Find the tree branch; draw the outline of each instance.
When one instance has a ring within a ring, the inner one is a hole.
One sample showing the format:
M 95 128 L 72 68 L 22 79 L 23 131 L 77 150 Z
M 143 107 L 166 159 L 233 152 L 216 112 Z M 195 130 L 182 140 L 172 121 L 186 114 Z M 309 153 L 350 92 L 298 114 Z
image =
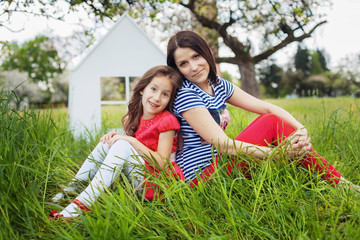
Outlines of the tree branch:
M 322 21 L 317 24 L 307 33 L 305 33 L 297 37 L 294 36 L 294 30 L 282 41 L 277 45 L 272 47 L 269 49 L 253 57 L 256 64 L 257 63 L 267 58 L 279 50 L 285 47 L 289 44 L 296 41 L 299 42 L 300 42 L 306 38 L 312 37 L 311 36 L 311 35 L 315 30 L 317 28 L 321 25 L 326 23 L 328 21 Z
M 195 0 L 189 0 L 188 4 L 186 4 L 182 2 L 179 3 L 186 8 L 188 8 L 198 21 L 205 27 L 216 30 L 223 39 L 225 44 L 237 55 L 238 55 L 244 52 L 245 47 L 237 38 L 233 37 L 227 33 L 227 28 L 236 22 L 236 21 L 237 20 L 232 17 L 232 12 L 230 12 L 230 17 L 229 21 L 223 24 L 221 24 L 214 20 L 211 20 L 198 13 L 195 8 Z
M 237 61 L 235 57 L 219 57 L 215 58 L 215 61 L 218 63 L 224 63 L 237 64 Z

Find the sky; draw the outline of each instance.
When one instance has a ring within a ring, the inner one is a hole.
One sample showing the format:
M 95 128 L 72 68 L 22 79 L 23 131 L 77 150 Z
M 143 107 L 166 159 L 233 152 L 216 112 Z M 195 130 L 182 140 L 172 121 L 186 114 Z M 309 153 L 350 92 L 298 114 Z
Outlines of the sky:
M 351 54 L 360 54 L 360 25 L 360 0 L 333 0 L 333 4 L 332 9 L 328 11 L 327 23 L 316 30 L 312 38 L 305 41 L 306 46 L 313 50 L 320 49 L 324 49 L 328 55 L 330 60 L 329 65 L 331 67 L 335 66 L 343 58 Z M 19 13 L 12 21 L 9 27 L 14 30 L 24 29 L 16 32 L 10 31 L 3 27 L 0 27 L 0 41 L 14 41 L 23 42 L 32 39 L 37 35 L 41 33 L 46 33 L 52 31 L 54 35 L 66 36 L 71 34 L 71 30 L 77 28 L 77 14 L 68 15 L 65 22 L 51 20 L 47 21 L 41 18 L 27 18 Z M 294 56 L 297 44 L 292 44 L 274 55 L 278 64 L 282 65 L 286 64 L 291 56 Z M 220 67 L 222 71 L 226 70 L 238 77 L 239 74 L 236 66 L 232 66 L 224 64 Z
M 325 49 L 330 56 L 331 64 L 333 65 L 347 55 L 352 54 L 360 53 L 360 26 L 359 28 L 360 20 L 360 0 L 334 0 L 333 3 L 332 9 L 328 12 L 327 23 L 316 30 L 312 38 L 305 40 L 306 45 L 308 48 L 317 49 L 315 48 Z

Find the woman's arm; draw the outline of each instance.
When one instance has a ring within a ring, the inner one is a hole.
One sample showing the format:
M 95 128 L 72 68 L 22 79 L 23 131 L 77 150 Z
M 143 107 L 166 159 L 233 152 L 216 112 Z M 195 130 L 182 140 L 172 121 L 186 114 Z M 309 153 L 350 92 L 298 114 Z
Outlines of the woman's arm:
M 169 131 L 163 132 L 160 133 L 157 151 L 153 151 L 143 144 L 138 140 L 134 137 L 121 135 L 114 135 L 108 142 L 110 148 L 116 141 L 121 139 L 127 141 L 136 149 L 139 154 L 148 157 L 149 159 L 150 160 L 155 158 L 155 159 L 159 165 L 160 170 L 162 170 L 165 165 L 167 159 L 169 159 L 173 145 L 173 144 L 175 133 L 174 129 Z
M 228 137 L 216 122 L 211 115 L 207 109 L 202 107 L 198 107 L 186 111 L 181 114 L 189 124 L 203 139 L 212 144 L 216 147 L 218 151 L 222 153 L 226 153 L 230 155 L 235 155 L 241 151 L 254 156 L 258 158 L 263 158 L 271 149 L 267 147 L 258 146 L 244 142 L 240 141 L 236 141 Z
M 234 92 L 232 96 L 228 101 L 228 103 L 241 108 L 245 110 L 259 114 L 271 113 L 276 115 L 282 119 L 295 129 L 294 137 L 291 141 L 292 144 L 298 144 L 302 147 L 294 145 L 294 147 L 299 148 L 304 148 L 304 150 L 309 151 L 311 147 L 310 140 L 308 133 L 305 127 L 292 116 L 292 115 L 282 108 L 267 102 L 261 100 L 254 97 L 235 86 Z
M 222 153 L 226 153 L 230 155 L 235 155 L 240 152 L 243 152 L 258 158 L 263 158 L 269 154 L 272 149 L 268 147 L 259 146 L 241 141 L 234 140 L 228 137 L 225 133 L 216 122 L 211 115 L 207 109 L 203 107 L 198 107 L 186 111 L 181 114 L 189 124 L 203 139 L 212 144 L 216 147 L 218 151 Z M 309 142 L 305 141 L 302 142 L 293 138 L 291 144 L 291 148 L 288 152 L 289 157 L 293 157 L 302 154 L 309 150 Z
M 239 88 L 239 87 L 235 86 L 233 95 L 227 102 L 233 105 L 241 108 L 248 111 L 262 115 L 262 114 L 271 113 L 276 115 L 288 123 L 296 130 L 304 128 L 304 126 L 295 119 L 292 115 L 282 108 L 254 97 Z

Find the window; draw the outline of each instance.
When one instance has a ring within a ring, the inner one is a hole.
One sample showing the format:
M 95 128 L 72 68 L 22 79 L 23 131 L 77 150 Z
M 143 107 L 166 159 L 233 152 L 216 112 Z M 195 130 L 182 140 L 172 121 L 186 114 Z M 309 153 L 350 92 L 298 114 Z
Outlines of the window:
M 101 101 L 126 101 L 126 84 L 125 77 L 101 77 Z
M 114 105 L 127 104 L 127 103 L 130 99 L 131 94 L 133 89 L 136 82 L 139 77 L 135 77 L 133 76 L 131 77 L 101 77 L 101 104 L 104 105 Z

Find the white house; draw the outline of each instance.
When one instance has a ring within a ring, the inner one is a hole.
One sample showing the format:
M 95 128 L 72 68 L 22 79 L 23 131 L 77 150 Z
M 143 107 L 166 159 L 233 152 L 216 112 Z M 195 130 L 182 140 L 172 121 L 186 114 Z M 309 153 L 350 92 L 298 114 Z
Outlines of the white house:
M 101 105 L 108 104 L 124 104 L 128 102 L 130 94 L 130 84 L 133 79 L 140 76 L 148 69 L 156 65 L 162 65 L 166 64 L 166 55 L 145 33 L 131 18 L 128 14 L 124 14 L 114 26 L 77 66 L 70 74 L 69 91 L 69 127 L 73 132 L 75 136 L 79 136 L 83 134 L 87 131 L 93 132 L 101 127 Z M 122 98 L 110 101 L 106 100 L 101 101 L 101 88 L 106 86 L 102 86 L 101 82 L 106 80 L 109 82 L 113 80 L 125 87 Z

